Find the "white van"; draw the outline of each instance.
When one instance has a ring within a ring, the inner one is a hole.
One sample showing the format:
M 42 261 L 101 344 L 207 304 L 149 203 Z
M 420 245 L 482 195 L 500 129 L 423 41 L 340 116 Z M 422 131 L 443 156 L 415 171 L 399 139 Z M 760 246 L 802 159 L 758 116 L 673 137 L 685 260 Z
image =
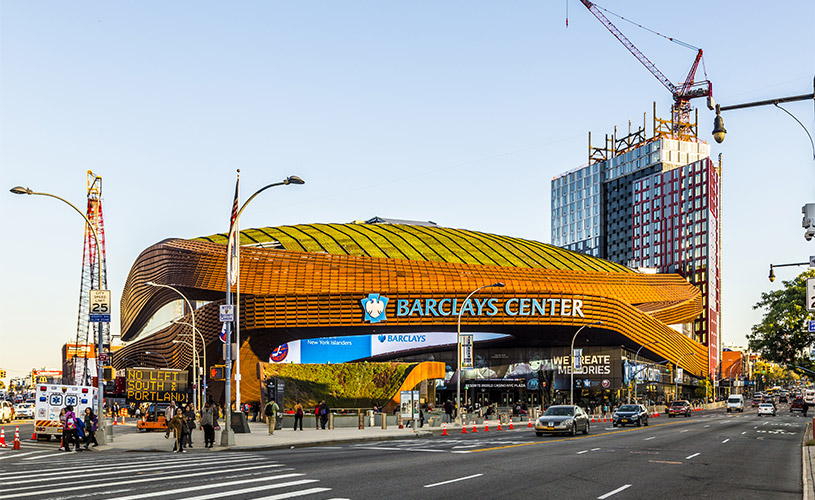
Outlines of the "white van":
M 740 412 L 740 413 L 744 411 L 744 400 L 742 395 L 738 394 L 739 395 L 730 395 L 727 402 L 727 412 L 736 411 Z

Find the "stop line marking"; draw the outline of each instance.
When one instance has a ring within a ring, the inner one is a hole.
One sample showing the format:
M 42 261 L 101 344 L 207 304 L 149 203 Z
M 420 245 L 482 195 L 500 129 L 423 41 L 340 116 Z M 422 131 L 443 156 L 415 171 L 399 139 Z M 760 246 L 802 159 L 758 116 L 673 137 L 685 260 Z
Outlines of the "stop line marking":
M 599 500 L 603 500 L 612 496 L 622 491 L 623 491 L 631 486 L 631 484 L 627 484 L 623 486 L 605 494 L 598 497 L 596 498 Z

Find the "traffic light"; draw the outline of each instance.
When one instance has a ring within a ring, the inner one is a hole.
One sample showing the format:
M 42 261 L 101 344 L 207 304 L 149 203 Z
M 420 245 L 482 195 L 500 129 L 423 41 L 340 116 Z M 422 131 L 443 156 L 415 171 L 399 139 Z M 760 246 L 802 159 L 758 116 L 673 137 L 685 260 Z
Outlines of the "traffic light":
M 0 368 L 0 378 L 6 378 L 7 375 L 5 370 L 1 370 Z
M 671 363 L 667 363 L 665 366 L 665 373 L 671 373 L 672 369 L 672 367 Z
M 210 380 L 223 381 L 226 379 L 225 372 L 225 365 L 215 365 L 210 368 Z

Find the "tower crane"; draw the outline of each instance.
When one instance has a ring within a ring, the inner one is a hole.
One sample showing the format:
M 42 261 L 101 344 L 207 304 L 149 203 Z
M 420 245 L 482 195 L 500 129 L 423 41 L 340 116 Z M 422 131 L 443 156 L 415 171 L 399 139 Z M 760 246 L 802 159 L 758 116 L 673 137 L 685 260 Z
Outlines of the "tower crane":
M 707 105 L 711 111 L 714 107 L 712 95 L 712 84 L 709 80 L 695 81 L 696 73 L 703 56 L 703 50 L 670 37 L 665 37 L 674 42 L 697 51 L 696 56 L 683 83 L 676 85 L 662 73 L 657 66 L 644 55 L 604 14 L 601 10 L 605 10 L 588 0 L 579 0 L 651 73 L 655 77 L 671 92 L 674 102 L 672 106 L 671 135 L 678 139 L 685 139 L 696 136 L 693 132 L 694 124 L 690 124 L 690 100 L 700 97 L 707 97 Z

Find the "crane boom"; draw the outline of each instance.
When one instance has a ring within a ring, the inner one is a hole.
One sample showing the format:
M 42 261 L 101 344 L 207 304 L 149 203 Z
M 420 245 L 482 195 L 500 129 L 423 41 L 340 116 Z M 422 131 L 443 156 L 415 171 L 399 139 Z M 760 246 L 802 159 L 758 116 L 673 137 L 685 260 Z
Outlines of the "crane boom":
M 677 94 L 677 88 L 656 66 L 601 12 L 595 4 L 588 0 L 580 0 L 583 4 L 622 44 L 664 85 L 673 95 Z

